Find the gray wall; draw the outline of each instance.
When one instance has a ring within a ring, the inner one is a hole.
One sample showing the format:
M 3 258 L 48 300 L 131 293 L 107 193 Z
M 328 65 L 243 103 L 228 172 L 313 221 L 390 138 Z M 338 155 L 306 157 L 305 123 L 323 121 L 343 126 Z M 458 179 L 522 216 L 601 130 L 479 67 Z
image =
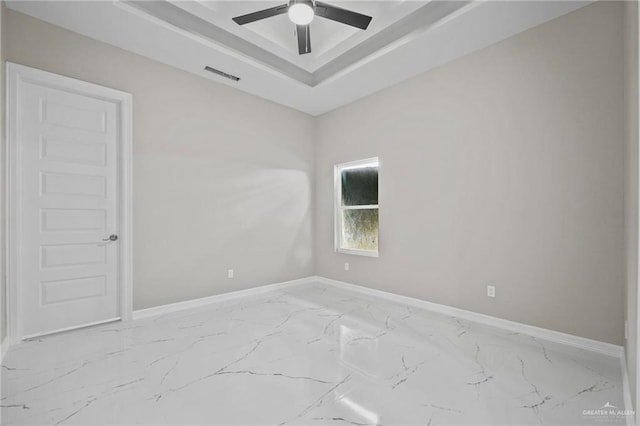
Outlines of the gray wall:
M 134 136 L 133 145 L 134 201 L 134 308 L 138 309 L 308 276 L 314 273 L 312 233 L 313 144 L 313 117 L 243 93 L 232 88 L 178 70 L 11 11 L 6 11 L 7 60 L 129 92 L 133 94 Z M 226 278 L 228 268 L 234 268 L 236 277 L 231 280 Z
M 637 309 L 638 273 L 638 222 L 639 218 L 638 205 L 638 149 L 639 145 L 638 120 L 638 76 L 638 2 L 625 2 L 624 16 L 625 42 L 625 95 L 626 121 L 625 125 L 626 137 L 625 169 L 626 173 L 625 204 L 625 234 L 626 256 L 625 318 L 628 324 L 628 338 L 625 342 L 626 358 L 627 362 L 632 400 L 635 405 L 636 394 L 638 315 Z
M 134 100 L 135 309 L 142 308 L 305 276 L 313 273 L 621 345 L 622 341 L 624 262 L 624 167 L 623 5 L 599 2 L 316 119 L 11 11 L 6 11 L 6 59 L 133 93 Z M 381 159 L 381 243 L 379 259 L 335 254 L 332 247 L 332 164 L 374 156 Z M 485 298 L 486 284 L 497 285 L 497 299 Z M 235 268 L 236 279 L 226 280 L 226 268 Z M 351 263 L 351 271 L 343 270 L 345 260 Z
M 323 276 L 607 342 L 623 344 L 623 322 L 624 243 L 623 238 L 624 141 L 623 122 L 623 4 L 599 2 L 320 117 L 317 130 L 317 206 L 316 237 L 317 273 Z M 333 251 L 333 164 L 376 156 L 380 157 L 380 258 L 371 258 L 338 254 Z M 495 300 L 485 297 L 488 283 L 498 287 Z M 348 260 L 351 271 L 343 270 Z

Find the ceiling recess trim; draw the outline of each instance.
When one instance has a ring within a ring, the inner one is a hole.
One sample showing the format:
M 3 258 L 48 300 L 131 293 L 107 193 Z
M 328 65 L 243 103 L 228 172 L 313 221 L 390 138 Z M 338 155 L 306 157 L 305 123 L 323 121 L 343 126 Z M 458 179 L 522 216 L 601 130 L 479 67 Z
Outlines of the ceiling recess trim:
M 229 48 L 246 58 L 266 66 L 284 76 L 310 87 L 314 87 L 328 80 L 355 65 L 374 55 L 391 44 L 411 41 L 413 35 L 418 35 L 472 3 L 471 1 L 460 1 L 448 2 L 432 1 L 362 42 L 353 48 L 312 72 L 307 71 L 283 58 L 197 16 L 166 1 L 155 1 L 151 2 L 126 0 L 121 2 L 133 8 L 165 23 L 215 44 Z
M 312 87 L 315 81 L 313 74 L 246 40 L 165 1 L 135 1 L 127 0 L 123 3 L 182 30 L 201 37 L 216 44 L 221 44 L 265 65 L 292 79 Z
M 305 84 L 251 57 L 208 37 L 181 29 L 119 0 L 103 1 L 32 1 L 6 0 L 8 8 L 48 23 L 167 65 L 291 108 L 316 116 L 320 115 L 513 36 L 541 24 L 591 4 L 594 0 L 552 1 L 475 1 L 439 20 L 432 16 L 432 24 L 416 30 L 328 78 L 334 71 L 330 71 Z M 308 73 L 318 72 L 323 66 L 377 33 L 354 35 L 349 36 L 348 43 L 332 44 L 336 49 L 313 66 L 307 61 L 300 61 L 280 43 L 274 43 L 269 37 L 269 33 L 284 36 L 286 31 L 237 31 L 232 22 L 222 21 L 222 14 L 200 0 L 168 0 L 170 4 L 204 20 L 208 29 L 211 23 L 265 49 L 285 61 L 302 68 Z M 390 26 L 412 13 L 414 17 L 429 0 L 415 0 L 421 3 L 412 6 L 409 13 L 399 13 L 385 22 Z M 207 65 L 240 77 L 240 81 L 235 82 L 204 70 Z M 379 25 L 387 15 L 381 17 L 374 13 Z M 386 26 L 373 27 L 382 32 Z
M 377 53 L 381 50 L 394 43 L 410 41 L 413 37 L 427 30 L 442 20 L 472 3 L 472 1 L 455 1 L 451 2 L 431 1 L 425 5 L 376 34 L 365 40 L 354 48 L 344 53 L 316 70 L 313 74 L 316 85 L 321 83 L 338 74 L 349 67 Z

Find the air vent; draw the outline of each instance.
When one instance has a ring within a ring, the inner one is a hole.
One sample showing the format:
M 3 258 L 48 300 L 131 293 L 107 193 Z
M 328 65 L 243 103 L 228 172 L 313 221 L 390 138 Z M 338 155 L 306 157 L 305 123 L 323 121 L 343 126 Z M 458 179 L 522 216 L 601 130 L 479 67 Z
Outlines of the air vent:
M 232 80 L 236 82 L 240 80 L 240 78 L 236 76 L 227 73 L 211 67 L 206 65 L 205 70 L 206 70 L 213 73 Z

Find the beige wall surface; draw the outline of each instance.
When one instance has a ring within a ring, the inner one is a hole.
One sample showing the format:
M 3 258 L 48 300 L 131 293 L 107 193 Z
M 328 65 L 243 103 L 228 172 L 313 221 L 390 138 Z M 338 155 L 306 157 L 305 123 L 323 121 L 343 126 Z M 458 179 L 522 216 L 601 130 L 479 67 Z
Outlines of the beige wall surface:
M 246 94 L 229 87 L 178 70 L 11 11 L 6 11 L 6 60 L 129 92 L 133 95 L 134 308 L 138 309 L 313 275 L 312 213 L 313 163 L 313 117 Z M 235 269 L 235 279 L 226 279 L 229 268 Z
M 316 270 L 319 275 L 616 344 L 623 342 L 624 222 L 623 41 L 623 4 L 596 3 L 320 117 L 317 125 L 316 170 L 317 175 Z M 333 247 L 333 164 L 377 156 L 380 160 L 380 258 L 337 254 Z M 496 299 L 486 298 L 486 285 L 496 285 Z M 350 262 L 350 271 L 344 271 L 344 262 Z
M 137 309 L 311 275 L 320 275 L 617 344 L 623 342 L 625 167 L 622 3 L 597 3 L 325 115 L 317 119 L 16 13 L 6 11 L 7 60 L 130 92 L 134 100 L 134 304 Z M 376 156 L 380 156 L 380 258 L 339 255 L 333 251 L 333 164 Z M 487 284 L 498 287 L 495 300 L 485 297 Z M 233 268 L 237 278 L 228 281 L 226 269 Z
M 638 98 L 638 74 L 639 48 L 638 3 L 635 1 L 625 2 L 624 16 L 625 56 L 625 105 L 626 111 L 625 120 L 626 142 L 625 165 L 626 177 L 625 200 L 625 234 L 626 256 L 625 319 L 628 324 L 628 338 L 625 343 L 626 356 L 632 399 L 635 405 L 636 394 L 638 315 L 637 307 L 638 285 L 638 222 L 639 218 L 638 205 L 638 149 L 639 145 Z

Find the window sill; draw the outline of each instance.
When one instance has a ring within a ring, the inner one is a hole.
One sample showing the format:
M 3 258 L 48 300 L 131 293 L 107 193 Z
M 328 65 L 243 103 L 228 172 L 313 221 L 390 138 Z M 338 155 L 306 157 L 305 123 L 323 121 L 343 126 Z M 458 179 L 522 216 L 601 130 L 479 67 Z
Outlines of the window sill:
M 336 251 L 343 254 L 355 255 L 378 258 L 380 256 L 379 255 L 378 251 L 359 250 L 355 249 L 337 248 Z

